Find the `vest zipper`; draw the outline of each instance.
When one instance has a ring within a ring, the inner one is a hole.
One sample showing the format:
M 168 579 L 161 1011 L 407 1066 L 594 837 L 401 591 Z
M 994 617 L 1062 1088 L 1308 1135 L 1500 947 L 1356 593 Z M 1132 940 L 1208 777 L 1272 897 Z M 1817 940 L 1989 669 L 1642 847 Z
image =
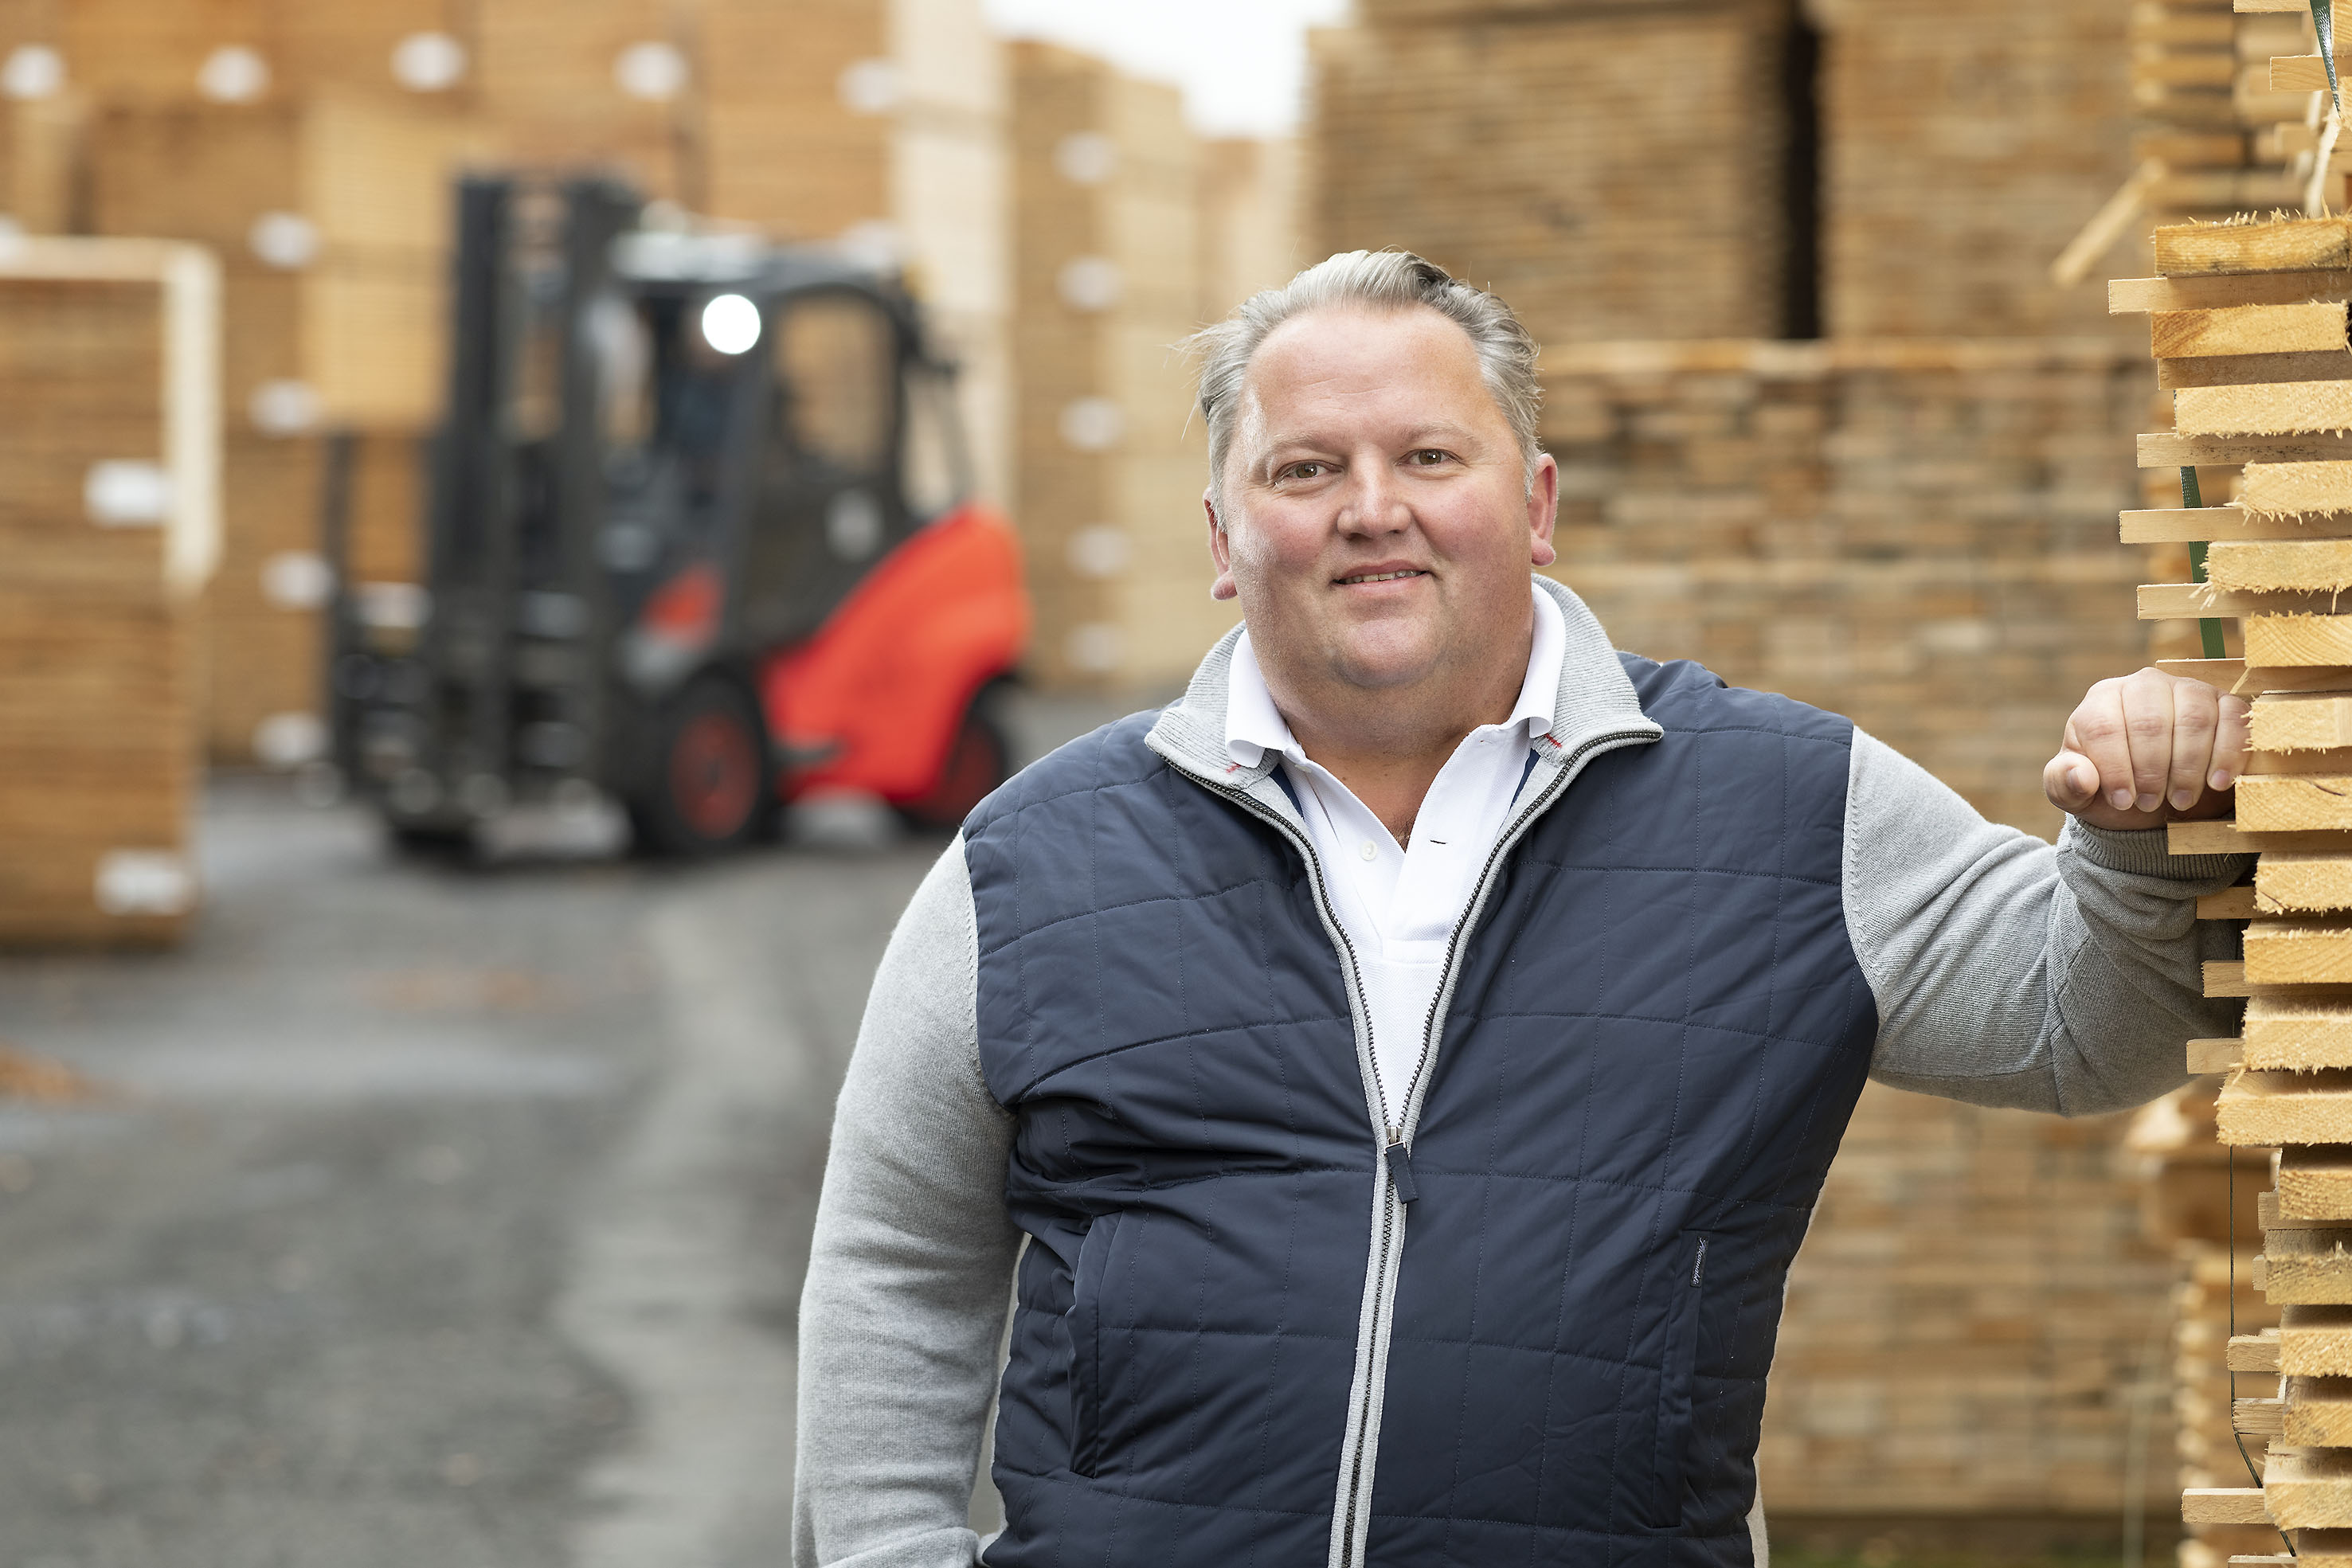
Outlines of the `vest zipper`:
M 1417 1121 L 1421 1091 L 1437 1044 L 1438 1024 L 1454 986 L 1465 936 L 1481 914 L 1496 869 L 1530 823 L 1563 792 L 1595 750 L 1655 739 L 1651 729 L 1610 732 L 1589 737 L 1563 757 L 1559 770 L 1496 840 L 1449 941 L 1439 988 L 1424 1022 L 1423 1047 L 1394 1123 L 1371 1043 L 1371 1017 L 1355 950 L 1328 900 L 1319 862 L 1307 836 L 1244 791 L 1196 773 L 1189 776 L 1283 832 L 1304 855 L 1320 915 L 1345 960 L 1351 994 L 1365 1020 L 1362 1047 L 1376 1100 L 1373 1129 L 1382 1139 L 1381 1219 L 1368 1268 L 1367 1290 L 1373 1294 L 1364 1325 L 1372 1341 L 1362 1389 L 1350 1414 L 1351 1439 L 1342 1456 L 1344 1482 L 1335 1520 L 1331 1568 L 1361 1568 L 1367 1531 L 1359 1529 L 1358 1513 L 1377 1458 L 1377 1406 L 1394 1301 L 1396 1237 L 1402 1208 L 1419 1196 L 1410 1165 L 1410 1141 Z

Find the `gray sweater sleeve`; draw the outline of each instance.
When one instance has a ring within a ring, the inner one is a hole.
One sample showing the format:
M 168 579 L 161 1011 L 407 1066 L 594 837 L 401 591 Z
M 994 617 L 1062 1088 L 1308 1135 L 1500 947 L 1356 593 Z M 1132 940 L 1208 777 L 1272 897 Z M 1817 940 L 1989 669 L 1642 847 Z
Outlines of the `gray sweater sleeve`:
M 2235 883 L 2252 864 L 2249 856 L 2169 857 L 2161 831 L 2111 831 L 2068 821 L 2055 847 L 2017 830 L 1990 823 L 1923 768 L 1858 729 L 1853 746 L 1843 866 L 1843 899 L 1851 941 L 1880 1009 L 1872 1076 L 1891 1085 L 1982 1104 L 2083 1115 L 2143 1103 L 2185 1081 L 2184 1041 L 2235 1032 L 2234 1003 L 2202 998 L 2201 961 L 2235 956 L 2235 931 L 2224 922 L 2197 922 L 2193 900 Z
M 847 1563 L 861 1568 L 971 1568 L 979 1544 L 967 1521 L 1019 1238 L 1006 1214 L 1003 1192 L 1014 1122 L 991 1096 L 981 1073 L 975 1015 L 977 925 L 960 838 L 928 873 L 894 933 L 878 969 L 837 1106 L 799 1317 L 799 1405 L 793 1558 L 799 1568 Z

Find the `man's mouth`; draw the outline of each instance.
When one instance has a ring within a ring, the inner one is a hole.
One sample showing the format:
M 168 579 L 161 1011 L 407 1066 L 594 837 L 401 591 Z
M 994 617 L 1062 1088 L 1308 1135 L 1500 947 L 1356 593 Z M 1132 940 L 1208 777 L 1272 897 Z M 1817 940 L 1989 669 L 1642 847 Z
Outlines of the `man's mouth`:
M 1336 580 L 1340 586 L 1389 581 L 1427 575 L 1424 570 L 1406 569 L 1359 574 Z

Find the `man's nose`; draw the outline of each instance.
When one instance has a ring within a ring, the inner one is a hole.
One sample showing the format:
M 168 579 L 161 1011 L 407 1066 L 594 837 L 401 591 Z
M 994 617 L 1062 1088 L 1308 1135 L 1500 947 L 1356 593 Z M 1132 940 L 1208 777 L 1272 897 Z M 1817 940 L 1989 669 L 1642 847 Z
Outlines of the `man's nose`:
M 1343 534 L 1366 535 L 1399 532 L 1412 526 L 1410 507 L 1390 465 L 1383 459 L 1351 463 L 1341 494 L 1337 527 Z

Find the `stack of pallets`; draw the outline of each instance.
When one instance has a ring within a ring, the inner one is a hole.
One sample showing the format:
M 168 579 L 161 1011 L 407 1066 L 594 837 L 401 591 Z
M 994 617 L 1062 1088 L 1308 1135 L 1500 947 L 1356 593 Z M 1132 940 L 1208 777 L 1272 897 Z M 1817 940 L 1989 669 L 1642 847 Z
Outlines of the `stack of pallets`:
M 94 227 L 110 235 L 161 235 L 206 243 L 223 258 L 225 274 L 225 558 L 206 609 L 212 652 L 206 727 L 215 756 L 289 765 L 314 754 L 321 737 L 320 609 L 328 589 L 318 536 L 323 476 L 319 432 L 349 428 L 385 441 L 415 436 L 435 419 L 443 396 L 449 180 L 476 145 L 468 120 L 446 104 L 341 90 L 230 106 L 190 99 L 102 104 L 89 125 L 87 191 Z
M 0 449 L 0 944 L 153 943 L 175 937 L 194 905 L 196 886 L 188 838 L 201 767 L 194 707 L 200 630 L 192 611 L 216 549 L 218 279 L 212 259 L 194 246 L 47 238 L 0 246 L 0 401 L 9 432 Z
M 2251 1281 L 2283 1315 L 2279 1327 L 2231 1339 L 2227 1369 L 2268 1383 L 2234 1402 L 2233 1421 L 2260 1464 L 2261 1483 L 2188 1489 L 2183 1514 L 2196 1531 L 2269 1526 L 2287 1532 L 2306 1568 L 2352 1564 L 2352 616 L 2338 598 L 2352 582 L 2352 355 L 2347 345 L 2347 299 L 2352 299 L 2352 218 L 2169 225 L 2153 235 L 2158 276 L 2111 286 L 2116 308 L 2147 312 L 2162 383 L 2174 390 L 2174 429 L 2139 438 L 2143 465 L 2197 471 L 2199 496 L 2226 504 L 2124 513 L 2125 541 L 2201 544 L 2204 580 L 2142 588 L 2141 617 L 2216 621 L 2206 658 L 2167 664 L 2252 698 L 2252 756 L 2230 821 L 2174 825 L 2168 835 L 2175 853 L 2258 852 L 2253 882 L 2201 902 L 2201 917 L 2246 921 L 2242 960 L 2208 965 L 2208 995 L 2249 998 L 2240 1038 L 2189 1042 L 2191 1071 L 2229 1072 L 2215 1108 L 2220 1141 L 2238 1150 L 2274 1151 L 2275 1188 L 2260 1196 L 2263 1248 Z

